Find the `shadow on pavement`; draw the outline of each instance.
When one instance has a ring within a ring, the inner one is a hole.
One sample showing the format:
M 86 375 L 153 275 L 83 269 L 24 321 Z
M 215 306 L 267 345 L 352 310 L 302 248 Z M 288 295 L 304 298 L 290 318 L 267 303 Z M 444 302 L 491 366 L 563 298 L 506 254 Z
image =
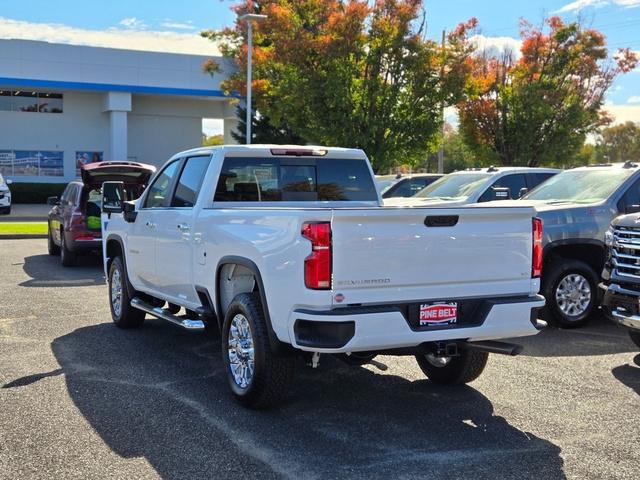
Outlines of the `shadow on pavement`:
M 75 287 L 100 285 L 105 283 L 101 257 L 97 255 L 86 255 L 78 256 L 77 265 L 72 267 L 63 267 L 60 263 L 60 258 L 56 256 L 52 256 L 45 254 L 29 256 L 24 258 L 23 270 L 31 278 L 19 285 L 23 287 Z
M 390 374 L 381 375 L 367 368 L 348 367 L 327 355 L 318 371 L 300 366 L 289 403 L 279 409 L 258 412 L 243 409 L 231 399 L 224 375 L 218 342 L 208 337 L 188 334 L 156 320 L 148 320 L 142 329 L 124 332 L 107 323 L 83 328 L 54 340 L 51 348 L 65 375 L 68 392 L 78 409 L 110 448 L 124 458 L 145 457 L 162 478 L 226 478 L 269 477 L 396 478 L 406 477 L 495 478 L 499 471 L 500 478 L 564 478 L 559 446 L 510 425 L 504 418 L 494 415 L 491 401 L 471 387 L 438 388 L 426 380 L 412 381 Z
M 60 368 L 49 372 L 34 374 L 17 379 L 6 384 L 1 387 L 2 389 L 21 387 L 30 385 L 42 379 L 55 376 L 61 375 L 65 372 Z
M 617 380 L 633 390 L 636 394 L 640 395 L 640 354 L 634 358 L 635 365 L 625 364 L 612 369 L 612 373 Z
M 509 341 L 525 346 L 522 355 L 536 357 L 590 356 L 634 352 L 637 348 L 628 337 L 626 331 L 597 314 L 585 327 L 573 329 L 560 329 L 552 327 L 548 327 L 537 335 L 529 337 L 516 338 Z

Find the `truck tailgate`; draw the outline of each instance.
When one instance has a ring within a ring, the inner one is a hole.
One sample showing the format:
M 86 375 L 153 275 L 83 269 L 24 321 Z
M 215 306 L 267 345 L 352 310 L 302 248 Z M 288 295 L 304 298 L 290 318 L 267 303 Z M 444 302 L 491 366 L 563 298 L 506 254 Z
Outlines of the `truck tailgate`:
M 344 296 L 343 304 L 367 304 L 419 300 L 444 300 L 457 298 L 531 295 L 532 221 L 536 211 L 529 207 L 471 207 L 454 208 L 391 208 L 334 210 L 332 218 L 333 266 L 333 289 Z

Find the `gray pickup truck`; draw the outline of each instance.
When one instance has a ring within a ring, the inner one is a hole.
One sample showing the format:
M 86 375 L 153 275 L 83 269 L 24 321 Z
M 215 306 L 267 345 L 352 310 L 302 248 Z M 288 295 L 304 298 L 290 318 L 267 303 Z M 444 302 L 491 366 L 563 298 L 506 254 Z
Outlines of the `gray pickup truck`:
M 604 238 L 612 219 L 622 214 L 640 212 L 640 169 L 637 164 L 627 162 L 581 167 L 565 171 L 551 178 L 516 202 L 525 202 L 535 207 L 544 225 L 544 260 L 541 290 L 546 299 L 546 319 L 562 327 L 576 327 L 585 324 L 598 305 L 597 289 L 601 272 L 605 263 L 606 250 Z

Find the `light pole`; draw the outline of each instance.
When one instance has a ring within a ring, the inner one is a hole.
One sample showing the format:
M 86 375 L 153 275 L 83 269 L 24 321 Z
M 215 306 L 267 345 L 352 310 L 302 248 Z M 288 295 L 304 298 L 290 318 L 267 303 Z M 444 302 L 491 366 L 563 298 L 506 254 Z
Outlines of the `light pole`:
M 257 14 L 245 14 L 239 17 L 239 21 L 246 21 L 248 28 L 248 46 L 247 69 L 247 90 L 246 105 L 247 109 L 246 114 L 246 145 L 251 144 L 252 109 L 252 63 L 253 33 L 253 21 L 260 21 L 266 19 L 267 15 Z

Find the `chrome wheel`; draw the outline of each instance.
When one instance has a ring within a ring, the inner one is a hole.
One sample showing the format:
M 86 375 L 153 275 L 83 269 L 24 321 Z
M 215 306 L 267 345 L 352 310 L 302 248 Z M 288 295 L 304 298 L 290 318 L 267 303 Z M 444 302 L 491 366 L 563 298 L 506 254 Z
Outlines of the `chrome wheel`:
M 121 314 L 122 306 L 122 280 L 120 270 L 116 268 L 113 272 L 111 278 L 111 302 L 113 311 L 115 316 L 119 318 Z
M 242 314 L 236 314 L 233 318 L 229 327 L 228 344 L 228 355 L 231 372 L 235 383 L 241 388 L 245 388 L 249 387 L 253 378 L 255 357 L 254 350 L 254 342 L 249 323 L 246 317 Z
M 583 276 L 575 272 L 564 277 L 559 283 L 556 289 L 555 297 L 558 307 L 563 314 L 570 317 L 576 317 L 585 313 L 588 309 L 592 296 L 591 288 L 587 279 Z
M 448 365 L 451 360 L 451 357 L 447 357 L 437 356 L 433 354 L 430 353 L 425 355 L 426 360 L 432 365 L 439 368 Z

